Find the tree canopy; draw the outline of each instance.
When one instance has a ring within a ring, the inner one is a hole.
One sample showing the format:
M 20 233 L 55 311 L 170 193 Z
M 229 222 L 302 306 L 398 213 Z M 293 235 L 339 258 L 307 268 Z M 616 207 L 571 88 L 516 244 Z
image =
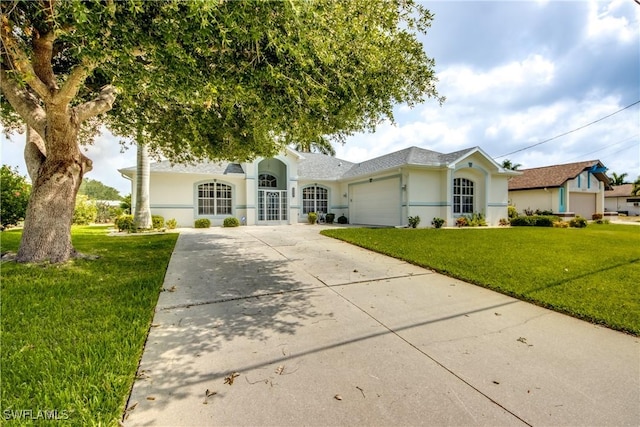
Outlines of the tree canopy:
M 83 194 L 92 199 L 97 200 L 105 200 L 110 201 L 121 200 L 122 198 L 117 189 L 106 185 L 99 181 L 85 178 L 82 182 L 78 191 L 79 194 Z
M 65 259 L 73 253 L 69 233 L 75 197 L 84 173 L 92 169 L 91 162 L 77 148 L 84 132 L 91 134 L 102 121 L 116 134 L 130 137 L 141 133 L 151 152 L 160 153 L 177 163 L 207 158 L 240 161 L 275 154 L 286 145 L 301 141 L 342 141 L 354 132 L 371 131 L 384 119 L 393 120 L 393 106 L 400 102 L 413 106 L 431 97 L 443 102 L 435 89 L 434 61 L 427 56 L 416 35 L 427 31 L 433 17 L 427 9 L 411 0 L 397 2 L 362 0 L 339 1 L 311 0 L 302 2 L 214 1 L 60 1 L 52 0 L 30 1 L 2 1 L 0 85 L 3 123 L 15 125 L 17 117 L 28 126 L 25 158 L 34 185 L 18 260 Z M 64 245 L 37 256 L 29 253 L 50 246 L 60 238 L 65 240 Z M 62 212 L 56 222 L 42 223 L 52 209 Z M 56 207 L 43 202 L 56 193 Z M 28 249 L 26 241 L 35 242 Z

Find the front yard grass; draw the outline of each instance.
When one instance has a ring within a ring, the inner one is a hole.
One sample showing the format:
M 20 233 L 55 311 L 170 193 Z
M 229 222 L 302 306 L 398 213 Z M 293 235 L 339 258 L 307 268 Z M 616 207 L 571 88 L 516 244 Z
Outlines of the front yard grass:
M 524 227 L 481 229 L 474 228 L 450 229 L 378 229 L 352 228 L 324 230 L 321 234 L 340 239 L 397 258 L 558 311 L 595 323 L 640 336 L 640 227 L 631 225 L 604 225 L 592 224 L 583 229 Z
M 14 425 L 38 425 L 46 422 L 47 417 L 55 417 L 65 425 L 117 425 L 132 385 L 167 266 L 178 234 L 107 237 L 105 227 L 73 227 L 72 234 L 74 245 L 79 252 L 100 257 L 96 260 L 78 259 L 62 265 L 27 265 L 5 262 L 1 263 L 1 336 L 0 417 Z M 19 229 L 1 232 L 2 251 L 17 251 L 20 235 Z

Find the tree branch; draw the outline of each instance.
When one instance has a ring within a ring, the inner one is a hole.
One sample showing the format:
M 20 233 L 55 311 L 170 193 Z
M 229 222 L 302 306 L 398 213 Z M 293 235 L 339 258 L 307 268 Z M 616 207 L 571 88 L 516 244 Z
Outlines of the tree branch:
M 0 67 L 0 88 L 3 94 L 14 109 L 19 114 L 26 124 L 35 130 L 43 139 L 45 138 L 46 112 L 40 105 L 38 101 L 28 90 L 21 88 L 15 80 L 8 76 L 6 71 Z
M 3 22 L 0 26 L 0 36 L 2 43 L 3 49 L 10 61 L 14 71 L 18 73 L 31 88 L 40 96 L 43 101 L 48 102 L 51 98 L 51 92 L 47 86 L 37 75 L 33 67 L 31 62 L 25 52 L 19 46 L 11 32 L 11 28 Z M 5 78 L 6 74 L 2 77 Z
M 81 104 L 74 108 L 78 122 L 81 123 L 90 118 L 110 110 L 116 98 L 117 94 L 116 87 L 109 85 L 102 87 L 102 89 L 99 96 L 95 99 Z
M 77 94 L 80 88 L 89 74 L 95 66 L 90 66 L 83 62 L 75 66 L 58 92 L 54 97 L 53 103 L 63 103 L 68 104 Z
M 35 30 L 32 38 L 33 52 L 32 64 L 35 73 L 39 80 L 45 84 L 51 94 L 55 93 L 57 91 L 58 87 L 52 65 L 51 63 L 53 55 L 53 45 L 55 38 L 53 30 L 41 35 Z

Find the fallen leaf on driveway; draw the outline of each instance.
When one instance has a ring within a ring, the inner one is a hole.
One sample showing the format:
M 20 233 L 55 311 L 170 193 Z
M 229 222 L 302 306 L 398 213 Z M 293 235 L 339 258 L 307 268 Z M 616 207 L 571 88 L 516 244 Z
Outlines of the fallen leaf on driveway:
M 280 365 L 275 371 L 276 374 L 278 375 L 282 375 L 285 369 L 285 367 L 284 365 Z
M 224 384 L 226 384 L 233 385 L 234 379 L 239 376 L 239 373 L 235 372 L 234 372 L 226 377 L 225 376 Z
M 343 400 L 341 395 L 337 394 L 334 396 L 334 400 L 335 399 L 340 401 Z

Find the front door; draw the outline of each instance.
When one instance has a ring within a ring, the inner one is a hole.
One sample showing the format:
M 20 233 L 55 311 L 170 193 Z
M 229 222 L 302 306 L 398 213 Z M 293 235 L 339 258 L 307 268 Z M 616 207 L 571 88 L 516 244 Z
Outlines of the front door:
M 260 189 L 258 192 L 258 222 L 278 222 L 287 221 L 288 218 L 287 213 L 287 191 L 279 190 L 270 190 Z

